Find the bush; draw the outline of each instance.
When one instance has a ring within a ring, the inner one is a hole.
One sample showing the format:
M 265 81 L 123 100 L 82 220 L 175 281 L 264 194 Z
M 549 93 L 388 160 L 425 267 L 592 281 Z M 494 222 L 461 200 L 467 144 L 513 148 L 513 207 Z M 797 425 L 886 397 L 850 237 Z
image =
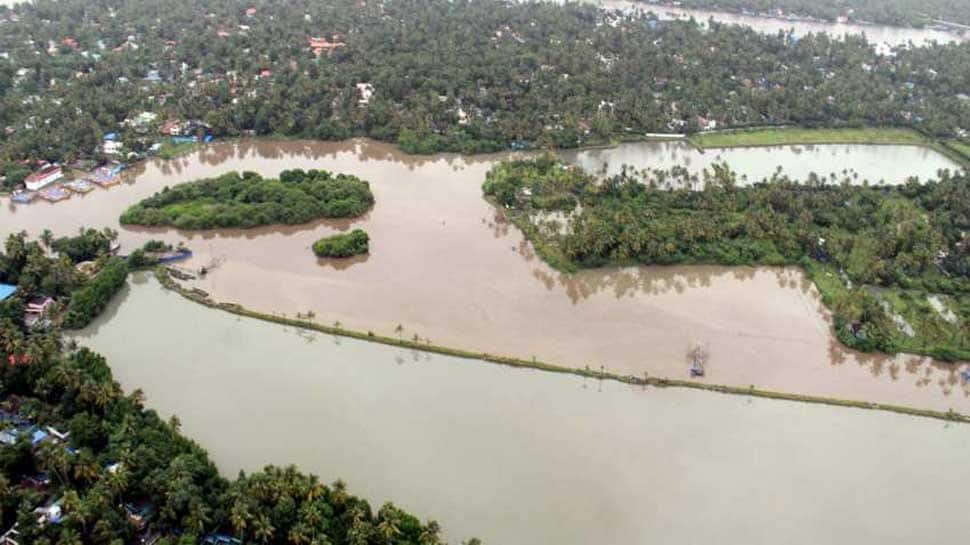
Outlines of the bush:
M 346 234 L 338 234 L 320 239 L 314 243 L 313 248 L 314 253 L 320 257 L 334 257 L 343 258 L 361 254 L 365 254 L 369 252 L 369 237 L 367 233 L 360 229 L 356 229 Z

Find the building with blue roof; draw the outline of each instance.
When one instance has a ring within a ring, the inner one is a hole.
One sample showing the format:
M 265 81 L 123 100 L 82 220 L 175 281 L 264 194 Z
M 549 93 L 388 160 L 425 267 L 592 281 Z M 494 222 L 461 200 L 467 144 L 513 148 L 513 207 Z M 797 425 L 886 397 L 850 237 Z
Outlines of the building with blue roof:
M 14 294 L 17 290 L 17 286 L 9 284 L 0 284 L 0 301 L 5 300 Z

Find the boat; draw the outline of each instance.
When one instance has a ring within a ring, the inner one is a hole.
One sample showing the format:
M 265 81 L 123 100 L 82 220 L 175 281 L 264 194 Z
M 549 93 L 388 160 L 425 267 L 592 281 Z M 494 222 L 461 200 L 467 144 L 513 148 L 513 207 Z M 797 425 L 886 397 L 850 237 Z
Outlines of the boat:
M 40 192 L 40 197 L 51 202 L 56 202 L 70 198 L 70 193 L 61 186 L 56 186 L 45 189 Z
M 21 190 L 17 190 L 12 193 L 11 200 L 16 203 L 25 204 L 29 204 L 37 197 L 37 193 L 32 191 Z
M 157 259 L 159 263 L 169 263 L 179 261 L 190 258 L 193 254 L 191 250 L 185 249 L 172 252 L 167 252 L 159 255 Z
M 89 181 L 85 179 L 77 179 L 79 180 L 74 180 L 64 183 L 63 186 L 68 189 L 75 193 L 81 194 L 85 194 L 93 190 L 94 190 L 94 185 Z
M 703 377 L 705 373 L 703 367 L 698 360 L 695 359 L 692 364 L 690 368 L 690 377 Z

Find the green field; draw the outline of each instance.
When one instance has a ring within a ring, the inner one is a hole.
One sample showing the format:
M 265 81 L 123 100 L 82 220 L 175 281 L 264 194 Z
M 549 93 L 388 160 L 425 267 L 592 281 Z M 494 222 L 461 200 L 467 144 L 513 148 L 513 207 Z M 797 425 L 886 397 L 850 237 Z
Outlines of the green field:
M 926 145 L 932 142 L 916 131 L 907 129 L 885 128 L 821 129 L 789 128 L 696 134 L 690 137 L 691 142 L 701 148 L 718 148 L 810 144 L 895 144 Z

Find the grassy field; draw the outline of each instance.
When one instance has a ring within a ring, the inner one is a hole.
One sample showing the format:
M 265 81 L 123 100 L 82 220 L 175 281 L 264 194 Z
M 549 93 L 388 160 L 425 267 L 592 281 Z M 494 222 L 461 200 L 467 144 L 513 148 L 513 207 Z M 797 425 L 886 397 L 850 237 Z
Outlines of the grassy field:
M 943 145 L 961 155 L 966 161 L 970 161 L 970 143 L 963 142 L 958 140 L 948 140 L 943 142 Z
M 163 142 L 161 149 L 159 151 L 158 156 L 163 159 L 169 160 L 186 154 L 196 149 L 197 145 L 198 144 L 189 142 L 176 144 L 171 142 Z
M 883 128 L 833 129 L 780 128 L 696 134 L 689 138 L 699 148 L 718 148 L 810 144 L 900 144 L 923 145 L 932 143 L 924 135 L 908 129 Z

